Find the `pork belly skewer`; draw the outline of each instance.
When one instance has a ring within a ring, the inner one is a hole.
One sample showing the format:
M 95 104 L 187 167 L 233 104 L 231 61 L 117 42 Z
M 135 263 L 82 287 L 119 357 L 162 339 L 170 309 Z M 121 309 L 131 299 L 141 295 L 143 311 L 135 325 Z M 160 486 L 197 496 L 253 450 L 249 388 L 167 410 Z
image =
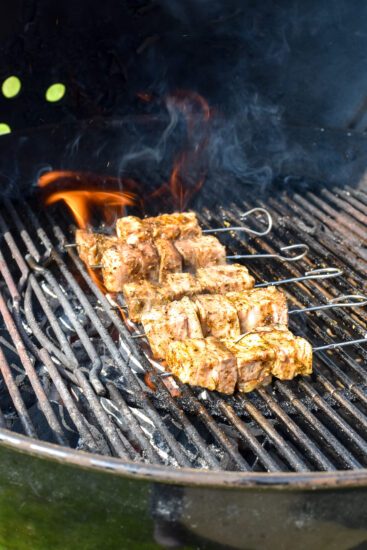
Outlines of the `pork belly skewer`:
M 147 281 L 125 284 L 123 288 L 124 299 L 128 310 L 130 319 L 134 322 L 140 322 L 143 313 L 150 310 L 154 307 L 165 305 L 184 296 L 191 297 L 200 294 L 227 294 L 231 292 L 239 292 L 267 286 L 273 286 L 305 280 L 314 280 L 340 276 L 344 272 L 335 268 L 327 268 L 314 270 L 306 273 L 300 277 L 275 281 L 270 283 L 256 284 L 254 279 L 249 273 L 246 267 L 239 264 L 228 264 L 221 266 L 199 269 L 196 276 L 186 273 L 170 274 L 164 284 L 158 285 Z
M 312 374 L 312 346 L 307 340 L 295 336 L 285 327 L 281 325 L 276 325 L 271 327 L 262 327 L 248 333 L 239 340 L 222 340 L 212 337 L 201 339 L 196 338 L 183 341 L 172 342 L 168 347 L 166 358 L 167 365 L 171 372 L 183 382 L 228 394 L 233 394 L 236 388 L 243 392 L 248 392 L 262 385 L 269 383 L 273 375 L 282 380 L 289 380 L 298 375 Z

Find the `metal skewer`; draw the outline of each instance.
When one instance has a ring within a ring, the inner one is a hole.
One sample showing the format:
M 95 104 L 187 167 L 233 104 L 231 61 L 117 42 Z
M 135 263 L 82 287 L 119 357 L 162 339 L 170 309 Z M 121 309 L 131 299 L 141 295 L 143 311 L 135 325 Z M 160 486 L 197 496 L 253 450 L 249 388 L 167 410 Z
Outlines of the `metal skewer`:
M 315 352 L 322 351 L 330 349 L 335 349 L 348 346 L 357 344 L 366 343 L 367 341 L 367 333 L 366 333 L 363 338 L 348 341 L 329 344 L 324 345 L 315 347 L 313 347 L 313 351 Z
M 317 280 L 329 278 L 342 276 L 344 272 L 340 269 L 331 267 L 329 268 L 322 268 L 309 271 L 305 272 L 304 276 L 295 277 L 287 279 L 283 279 L 278 281 L 266 282 L 255 285 L 255 288 L 270 286 L 275 286 L 290 283 L 296 282 L 300 282 L 304 280 Z
M 344 308 L 359 307 L 367 305 L 367 296 L 361 295 L 345 295 L 337 297 L 331 300 L 327 303 L 323 305 L 313 306 L 305 308 L 295 309 L 289 310 L 289 314 L 303 313 L 329 309 Z
M 306 256 L 309 250 L 308 245 L 302 243 L 281 247 L 280 250 L 282 252 L 293 250 L 303 250 L 298 255 L 294 256 L 290 256 L 279 253 L 270 253 L 239 255 L 226 256 L 226 258 L 231 260 L 248 259 L 259 259 L 274 258 L 279 259 L 282 261 L 286 261 L 290 262 L 299 260 Z
M 263 231 L 257 231 L 248 227 L 244 226 L 233 226 L 203 230 L 202 232 L 206 234 L 224 232 L 235 231 L 244 232 L 258 236 L 265 236 L 271 231 L 273 223 L 272 217 L 270 213 L 264 208 L 256 207 L 240 215 L 240 219 L 243 220 L 255 212 L 260 212 L 266 216 L 268 227 Z

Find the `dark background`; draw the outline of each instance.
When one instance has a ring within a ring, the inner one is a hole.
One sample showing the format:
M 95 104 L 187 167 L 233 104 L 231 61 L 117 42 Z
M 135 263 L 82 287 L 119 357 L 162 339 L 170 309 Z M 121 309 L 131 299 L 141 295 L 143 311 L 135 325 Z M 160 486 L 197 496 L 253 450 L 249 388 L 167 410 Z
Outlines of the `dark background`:
M 367 4 L 363 1 L 293 1 L 177 0 L 145 1 L 97 0 L 62 0 L 2 0 L 0 9 L 1 80 L 13 73 L 21 78 L 23 86 L 20 96 L 12 100 L 0 99 L 0 117 L 15 129 L 41 125 L 50 122 L 80 119 L 93 116 L 117 116 L 142 109 L 136 93 L 149 92 L 159 96 L 177 88 L 196 90 L 223 111 L 240 111 L 247 104 L 257 101 L 276 108 L 286 123 L 292 125 L 365 130 L 367 78 Z M 44 99 L 45 89 L 54 82 L 64 82 L 68 92 L 61 104 L 47 104 Z
M 71 124 L 74 129 L 63 133 L 63 151 L 41 156 L 29 150 L 27 156 L 35 154 L 36 166 L 80 168 L 85 164 L 85 158 L 70 160 L 70 151 L 84 133 L 77 130 L 79 122 L 94 119 L 118 119 L 137 114 L 162 117 L 172 124 L 172 115 L 167 108 L 166 98 L 178 90 L 192 90 L 204 96 L 220 121 L 211 131 L 209 163 L 213 171 L 224 169 L 243 179 L 267 184 L 276 174 L 304 176 L 357 184 L 364 180 L 367 146 L 364 132 L 367 125 L 367 3 L 363 1 L 310 1 L 172 0 L 143 1 L 99 0 L 2 0 L 0 7 L 0 81 L 11 75 L 18 75 L 22 82 L 21 94 L 12 99 L 5 99 L 0 92 L 0 120 L 23 132 L 48 125 Z M 144 131 L 140 125 L 132 130 L 133 158 L 146 159 Z M 45 90 L 56 81 L 66 85 L 66 96 L 58 104 L 45 101 Z M 132 152 L 124 141 L 123 152 L 111 171 L 127 167 L 125 155 Z M 14 158 L 11 171 L 0 162 L 0 172 L 12 180 L 18 166 L 18 158 Z M 14 142 L 7 136 L 0 138 L 5 152 L 14 151 Z M 106 157 L 100 163 L 91 158 L 91 169 L 107 168 L 111 159 Z M 165 153 L 157 150 L 158 133 L 149 146 L 154 149 L 154 155 L 161 160 Z M 43 141 L 36 150 L 45 150 Z

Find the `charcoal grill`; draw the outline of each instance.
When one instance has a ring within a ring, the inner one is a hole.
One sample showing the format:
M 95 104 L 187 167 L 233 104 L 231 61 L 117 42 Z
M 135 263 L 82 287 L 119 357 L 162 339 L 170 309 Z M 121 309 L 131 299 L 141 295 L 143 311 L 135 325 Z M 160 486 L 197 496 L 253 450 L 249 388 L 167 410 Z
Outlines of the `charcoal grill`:
M 74 226 L 65 207 L 39 208 L 39 201 L 31 197 L 25 201 L 5 198 L 0 214 L 2 240 L 0 267 L 2 278 L 0 308 L 2 318 L 1 363 L 3 405 L 0 410 L 1 438 L 5 455 L 16 449 L 67 464 L 117 473 L 142 480 L 155 479 L 151 508 L 159 537 L 172 536 L 180 538 L 181 528 L 192 528 L 182 509 L 186 497 L 158 483 L 167 483 L 227 487 L 292 487 L 299 490 L 321 487 L 363 487 L 366 482 L 366 377 L 364 366 L 367 350 L 363 345 L 323 352 L 315 357 L 313 377 L 289 382 L 278 382 L 247 395 L 228 397 L 188 387 L 178 382 L 174 393 L 170 382 L 160 376 L 145 356 L 141 340 L 133 338 L 118 309 L 94 284 L 74 249 L 64 246 L 73 241 Z M 343 271 L 342 277 L 284 285 L 291 305 L 296 308 L 325 303 L 342 294 L 360 294 L 366 291 L 364 277 L 367 260 L 363 246 L 367 193 L 364 189 L 321 187 L 303 182 L 291 186 L 278 183 L 276 195 L 270 190 L 257 199 L 239 194 L 239 185 L 233 184 L 226 204 L 218 207 L 209 185 L 204 187 L 196 202 L 203 227 L 219 227 L 226 223 L 241 225 L 241 212 L 256 206 L 269 209 L 274 219 L 274 230 L 266 237 L 251 237 L 238 233 L 223 238 L 232 253 L 276 253 L 282 246 L 303 242 L 309 247 L 309 255 L 297 263 L 251 260 L 248 265 L 259 282 L 300 276 L 309 270 L 333 266 Z M 366 332 L 367 313 L 364 307 L 321 311 L 292 317 L 291 327 L 294 332 L 310 339 L 315 345 L 362 338 Z M 352 508 L 358 507 L 359 497 L 353 491 Z M 254 219 L 254 227 L 261 230 L 262 220 Z M 241 535 L 230 541 L 236 548 Z M 162 507 L 168 498 L 169 512 Z M 196 494 L 190 505 L 197 507 Z M 203 538 L 211 538 L 210 532 L 202 533 Z M 337 511 L 346 522 L 343 510 Z
M 187 2 L 181 11 L 176 2 L 119 2 L 89 3 L 27 1 L 18 0 L 2 19 L 10 24 L 0 27 L 3 59 L 1 79 L 17 74 L 22 82 L 22 92 L 11 100 L 0 94 L 0 123 L 7 123 L 14 132 L 0 140 L 0 545 L 5 548 L 170 548 L 291 548 L 340 549 L 363 548 L 367 541 L 365 504 L 367 481 L 367 344 L 319 352 L 315 357 L 313 376 L 288 382 L 278 382 L 249 394 L 226 397 L 161 377 L 147 357 L 142 339 L 133 338 L 121 312 L 119 298 L 111 300 L 96 287 L 72 246 L 75 228 L 67 209 L 60 204 L 46 209 L 34 184 L 42 172 L 53 169 L 87 171 L 103 186 L 129 175 L 140 182 L 139 194 L 146 195 L 166 181 L 183 138 L 180 126 L 164 141 L 171 120 L 160 99 L 178 87 L 197 91 L 230 120 L 228 126 L 213 127 L 220 146 L 230 144 L 227 152 L 215 147 L 204 186 L 190 203 L 205 228 L 244 224 L 240 214 L 257 206 L 271 211 L 275 229 L 263 238 L 237 233 L 219 236 L 231 254 L 276 254 L 285 246 L 304 242 L 310 252 L 299 262 L 248 260 L 249 269 L 259 282 L 300 277 L 310 270 L 331 267 L 343 271 L 343 276 L 284 285 L 292 309 L 327 303 L 341 295 L 366 294 L 366 236 L 367 208 L 364 76 L 364 58 L 357 58 L 355 75 L 349 69 L 355 49 L 364 52 L 365 32 L 355 33 L 356 19 L 363 29 L 363 4 L 332 13 L 328 4 L 292 8 L 268 2 L 243 8 L 243 2 L 213 2 L 207 18 L 200 2 Z M 367 328 L 367 308 L 354 306 L 291 316 L 291 330 L 318 345 L 365 338 Z M 47 87 L 57 81 L 66 85 L 65 99 L 52 105 L 44 99 Z M 147 204 L 145 214 L 157 214 L 163 204 Z M 264 228 L 261 218 L 253 218 L 254 229 Z M 245 61 L 229 67 L 236 55 Z M 333 93 L 337 74 L 340 93 Z M 278 119 L 283 110 L 286 127 Z M 286 79 L 280 67 L 289 67 Z M 340 57 L 342 68 L 333 62 Z

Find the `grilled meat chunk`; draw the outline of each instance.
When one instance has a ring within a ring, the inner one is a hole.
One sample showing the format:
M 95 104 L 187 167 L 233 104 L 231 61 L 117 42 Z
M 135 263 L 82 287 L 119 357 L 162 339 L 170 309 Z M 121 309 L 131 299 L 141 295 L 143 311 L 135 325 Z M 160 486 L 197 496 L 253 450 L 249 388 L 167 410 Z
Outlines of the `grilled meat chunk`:
M 150 228 L 151 234 L 153 239 L 161 237 L 170 240 L 187 239 L 201 236 L 202 232 L 195 214 L 196 213 L 190 212 L 182 213 L 165 214 L 154 217 L 149 217 L 143 220 L 146 225 Z
M 294 336 L 286 327 L 279 325 L 266 327 L 261 327 L 248 333 L 238 342 L 227 340 L 223 341 L 229 350 L 236 356 L 238 372 L 238 389 L 243 392 L 249 392 L 258 387 L 270 383 L 272 375 L 283 380 L 291 380 L 297 375 L 312 374 L 312 348 L 309 342 L 302 338 Z
M 159 258 L 156 249 L 149 241 L 133 246 L 120 243 L 113 247 L 108 249 L 103 253 L 101 262 L 102 264 L 102 273 L 104 285 L 109 292 L 121 292 L 125 283 L 144 279 L 153 281 L 158 279 L 158 274 Z
M 227 338 L 238 338 L 241 334 L 240 329 L 240 325 L 236 309 L 225 296 L 208 294 L 195 296 L 192 299 L 196 307 L 201 326 L 205 337 L 212 336 L 222 339 Z
M 160 259 L 159 266 L 159 282 L 164 282 L 166 279 L 168 274 L 171 273 L 182 272 L 182 261 L 181 257 L 179 253 L 172 242 L 166 239 L 161 238 L 157 238 L 154 242 Z
M 117 244 L 117 238 L 113 236 L 109 236 L 91 232 L 81 229 L 77 229 L 75 233 L 75 241 L 77 245 L 77 249 L 80 257 L 88 266 L 99 265 L 101 262 L 103 252 L 109 248 Z
M 215 236 L 202 236 L 200 237 L 180 240 L 174 243 L 176 247 L 183 259 L 184 267 L 194 273 L 199 268 L 226 264 L 226 252 L 225 248 Z
M 184 239 L 201 236 L 202 232 L 195 214 L 191 212 L 183 213 L 164 214 L 159 216 L 142 219 L 134 216 L 128 216 L 118 219 L 116 223 L 116 230 L 118 237 L 129 244 L 136 244 L 145 240 L 149 240 L 159 238 L 164 238 L 170 240 Z
M 253 277 L 249 274 L 248 270 L 245 266 L 238 264 L 228 264 L 198 269 L 196 276 L 201 287 L 203 293 L 217 294 L 225 294 L 233 291 L 241 291 L 253 288 L 255 281 Z
M 239 320 L 241 333 L 246 333 L 258 327 L 279 324 L 287 326 L 288 322 L 288 311 L 286 297 L 283 291 L 273 286 L 262 288 L 255 288 L 251 290 L 239 292 L 232 292 L 227 294 L 226 297 L 232 304 L 236 310 Z
M 225 346 L 221 341 L 212 337 L 202 339 L 190 339 L 183 341 L 172 342 L 168 347 L 166 358 L 168 369 L 180 379 L 183 383 L 187 383 L 194 386 L 198 386 L 213 390 L 227 394 L 231 394 L 234 392 L 237 380 L 237 373 L 236 360 L 234 356 Z
M 123 293 L 126 305 L 127 305 L 130 319 L 134 322 L 140 322 L 143 312 L 148 311 L 154 307 L 155 307 L 170 303 L 175 298 L 169 292 L 167 288 L 162 288 L 158 285 L 145 280 L 143 280 L 136 283 L 130 283 L 123 285 Z
M 128 307 L 130 319 L 135 322 L 140 322 L 143 312 L 148 311 L 152 308 L 167 304 L 172 301 L 179 300 L 185 296 L 189 296 L 201 292 L 195 277 L 188 273 L 169 273 L 164 284 L 156 284 L 143 280 L 139 282 L 125 284 L 122 289 L 127 307 Z
M 126 216 L 121 218 L 117 219 L 116 224 L 116 232 L 119 239 L 126 244 L 135 245 L 142 242 L 151 240 L 151 233 L 149 229 L 142 219 L 135 216 Z
M 178 300 L 185 296 L 192 296 L 199 293 L 201 291 L 201 287 L 196 277 L 191 274 L 187 273 L 173 273 L 167 275 L 165 285 L 161 285 L 163 290 L 163 287 L 167 288 L 168 293 L 174 296 L 173 300 Z
M 262 338 L 266 345 L 276 348 L 276 355 L 272 370 L 273 375 L 282 380 L 290 380 L 299 375 L 308 375 L 312 373 L 312 361 L 313 353 L 311 344 L 304 338 L 295 336 L 286 326 L 280 325 L 274 325 L 274 326 L 258 328 L 256 331 Z
M 185 297 L 181 300 L 172 302 L 168 305 L 145 312 L 142 316 L 142 323 L 150 344 L 153 356 L 158 359 L 165 359 L 168 346 L 172 341 L 181 341 L 190 338 L 202 338 L 203 336 L 200 323 L 193 304 L 189 298 Z

